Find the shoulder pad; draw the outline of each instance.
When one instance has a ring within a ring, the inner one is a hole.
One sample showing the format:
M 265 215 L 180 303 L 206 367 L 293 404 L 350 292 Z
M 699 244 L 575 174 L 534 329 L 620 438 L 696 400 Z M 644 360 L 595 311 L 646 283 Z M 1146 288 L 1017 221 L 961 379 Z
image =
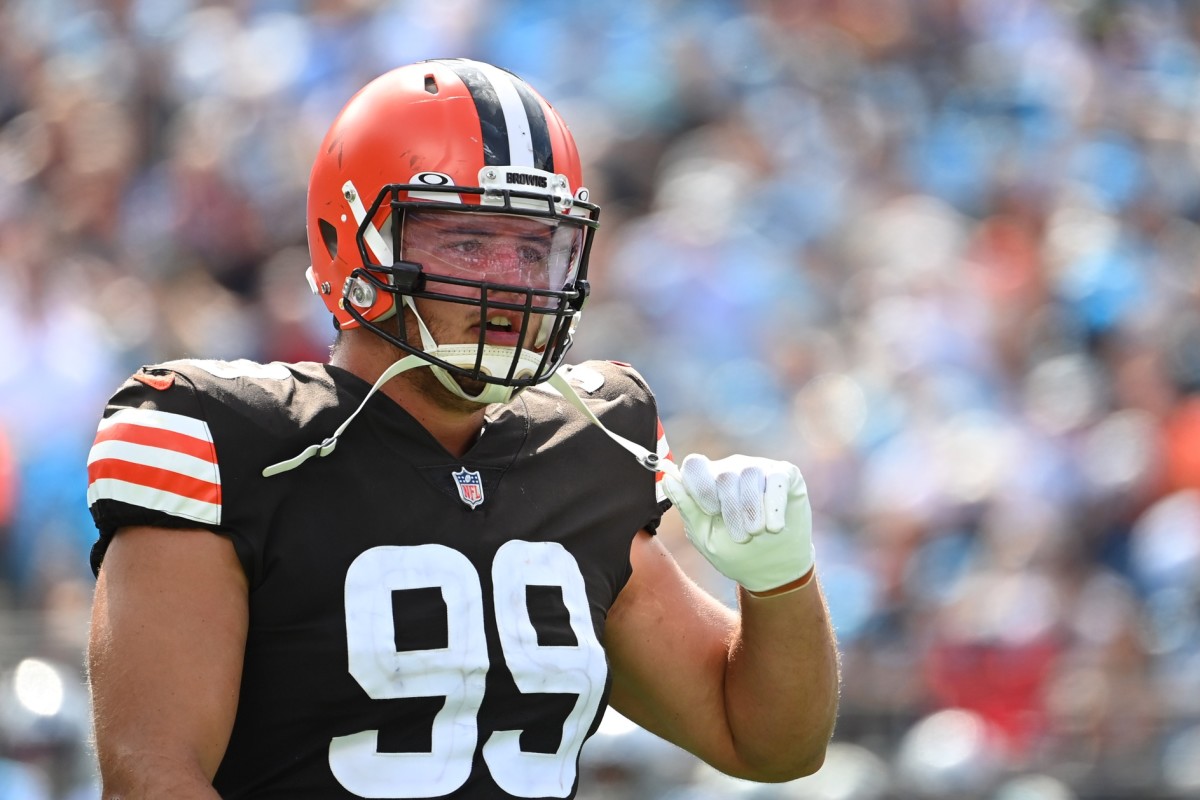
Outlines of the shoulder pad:
M 88 501 L 94 512 L 99 504 L 117 502 L 198 523 L 217 525 L 221 522 L 221 476 L 213 433 L 187 380 L 175 381 L 176 372 L 148 367 L 135 374 L 115 395 L 101 420 L 88 459 Z
M 89 457 L 89 503 L 94 511 L 106 500 L 154 511 L 166 516 L 216 526 L 224 522 L 230 484 L 262 469 L 263 460 L 294 447 L 293 442 L 312 435 L 303 431 L 304 424 L 336 403 L 336 393 L 316 365 L 259 364 L 244 360 L 226 362 L 188 359 L 145 366 L 120 388 L 108 404 Z
M 623 398 L 629 400 L 641 398 L 650 399 L 652 395 L 646 383 L 637 370 L 627 364 L 611 361 L 592 360 L 573 365 L 565 365 L 559 368 L 559 373 L 581 392 L 585 398 Z M 558 391 L 547 383 L 537 384 L 533 389 L 557 396 Z
M 193 374 L 198 371 L 222 380 L 231 380 L 239 378 L 266 380 L 288 380 L 293 374 L 288 366 L 278 362 L 263 364 L 245 359 L 229 361 L 202 359 L 180 359 L 144 368 L 144 370 L 162 371 L 168 370 L 182 374 Z

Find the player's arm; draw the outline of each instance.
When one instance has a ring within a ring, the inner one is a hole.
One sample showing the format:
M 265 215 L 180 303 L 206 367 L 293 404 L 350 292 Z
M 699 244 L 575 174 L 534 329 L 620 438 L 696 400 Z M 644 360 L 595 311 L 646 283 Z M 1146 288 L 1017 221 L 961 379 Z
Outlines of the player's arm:
M 765 529 L 738 543 L 747 526 L 730 516 L 736 530 L 727 542 L 712 542 L 712 534 L 729 538 L 720 513 L 710 515 L 692 503 L 681 483 L 668 484 L 668 490 L 687 523 L 689 536 L 716 566 L 739 583 L 739 613 L 732 612 L 693 583 L 657 539 L 640 531 L 630 551 L 634 574 L 611 609 L 606 628 L 606 644 L 613 669 L 612 706 L 641 725 L 688 750 L 728 774 L 759 781 L 782 781 L 812 773 L 821 766 L 836 720 L 839 686 L 836 645 L 823 597 L 812 573 L 810 516 L 797 470 L 783 500 L 773 495 L 768 501 L 787 506 L 787 520 L 773 519 L 770 532 Z M 722 492 L 695 492 L 709 505 Z M 753 596 L 745 584 L 766 595 L 780 588 L 792 590 L 770 596 Z M 696 471 L 685 461 L 684 480 Z
M 97 580 L 88 652 L 96 743 L 105 798 L 218 798 L 210 783 L 226 748 L 236 712 L 248 620 L 248 590 L 245 575 L 229 539 L 203 530 L 166 530 L 132 527 L 119 530 L 108 548 Z

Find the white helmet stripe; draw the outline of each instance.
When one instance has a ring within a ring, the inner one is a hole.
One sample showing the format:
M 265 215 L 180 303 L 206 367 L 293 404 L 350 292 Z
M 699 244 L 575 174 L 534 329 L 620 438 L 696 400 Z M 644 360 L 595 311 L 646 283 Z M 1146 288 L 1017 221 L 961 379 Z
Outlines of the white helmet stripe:
M 547 122 L 535 97 L 514 75 L 491 65 L 466 59 L 453 59 L 440 62 L 449 67 L 465 85 L 474 101 L 481 126 L 484 165 L 534 168 L 551 171 L 553 162 Z
M 509 142 L 509 153 L 512 166 L 535 167 L 533 155 L 534 151 L 529 119 L 511 75 L 489 64 L 478 63 L 478 68 L 492 85 L 499 99 L 506 125 Z

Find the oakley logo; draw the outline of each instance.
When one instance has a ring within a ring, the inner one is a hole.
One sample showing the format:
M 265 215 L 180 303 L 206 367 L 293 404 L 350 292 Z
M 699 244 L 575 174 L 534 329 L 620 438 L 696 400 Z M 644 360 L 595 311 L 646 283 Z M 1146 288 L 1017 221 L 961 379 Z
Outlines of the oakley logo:
M 429 186 L 448 186 L 453 185 L 453 179 L 447 174 L 435 172 L 423 172 L 414 175 L 410 182 L 423 184 Z

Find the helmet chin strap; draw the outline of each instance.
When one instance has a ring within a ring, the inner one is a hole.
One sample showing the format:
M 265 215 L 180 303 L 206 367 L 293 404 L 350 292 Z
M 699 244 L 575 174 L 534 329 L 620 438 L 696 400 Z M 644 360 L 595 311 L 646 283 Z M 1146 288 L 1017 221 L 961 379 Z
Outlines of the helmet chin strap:
M 314 456 L 325 457 L 334 451 L 340 437 L 374 394 L 389 380 L 398 375 L 411 369 L 430 364 L 418 355 L 408 355 L 395 362 L 381 374 L 354 412 L 338 427 L 332 435 L 320 443 L 311 445 L 293 458 L 267 466 L 262 472 L 263 477 L 270 477 L 297 468 Z
M 354 412 L 324 441 L 311 445 L 292 458 L 265 467 L 262 471 L 263 477 L 271 477 L 297 468 L 315 456 L 324 457 L 334 452 L 340 437 L 366 405 L 372 396 L 389 380 L 411 369 L 432 366 L 419 355 L 407 355 L 394 363 L 380 375 Z M 569 403 L 581 412 L 589 422 L 595 425 L 613 441 L 631 454 L 641 466 L 651 471 L 661 471 L 678 479 L 680 475 L 675 464 L 635 442 L 631 441 L 608 429 L 583 401 L 564 376 L 557 372 L 549 377 L 548 382 Z
M 314 456 L 325 457 L 334 451 L 341 436 L 375 393 L 389 380 L 411 369 L 431 366 L 437 373 L 446 374 L 420 356 L 410 354 L 396 361 L 381 374 L 354 412 L 324 441 L 309 446 L 293 458 L 267 466 L 262 471 L 263 477 L 271 477 L 297 468 Z M 548 382 L 568 402 L 582 413 L 589 422 L 595 425 L 613 441 L 633 455 L 641 466 L 651 471 L 662 471 L 678 479 L 679 473 L 674 463 L 635 442 L 631 441 L 608 429 L 583 401 L 562 373 L 555 372 L 549 376 Z M 469 399 L 474 399 L 465 392 L 457 391 L 459 396 Z M 498 387 L 509 390 L 509 397 L 513 394 L 511 387 Z M 447 374 L 444 383 L 448 380 L 457 387 Z M 495 348 L 507 350 L 512 348 Z
M 519 392 L 520 388 L 488 383 L 477 395 L 466 392 L 446 370 L 429 362 L 422 355 L 410 354 L 396 361 L 382 373 L 352 414 L 324 441 L 311 445 L 292 458 L 265 467 L 261 473 L 266 478 L 295 469 L 315 456 L 326 457 L 335 450 L 340 437 L 373 396 L 387 381 L 414 368 L 429 367 L 444 387 L 458 397 L 483 404 L 507 403 Z M 583 402 L 563 377 L 556 373 L 549 376 L 549 382 L 559 393 L 618 444 L 630 452 L 646 469 L 671 471 L 673 464 L 660 460 L 656 454 L 608 430 Z M 402 300 L 412 311 L 418 325 L 424 352 L 465 369 L 475 369 L 478 346 L 473 344 L 437 345 L 409 295 Z M 481 367 L 491 375 L 508 374 L 516 348 L 484 345 Z M 521 347 L 517 356 L 518 368 L 515 375 L 533 374 L 540 365 L 542 355 Z M 543 318 L 537 337 L 538 346 L 543 345 L 552 326 Z M 571 325 L 572 334 L 580 316 L 576 312 Z
M 472 344 L 439 345 L 432 336 L 410 296 L 405 295 L 402 301 L 411 310 L 417 322 L 424 352 L 439 359 L 468 370 L 474 369 L 480 346 Z M 487 383 L 479 393 L 473 394 L 466 391 L 444 368 L 431 364 L 430 368 L 441 384 L 453 394 L 461 398 L 482 404 L 507 403 L 520 391 L 516 387 Z M 484 345 L 480 362 L 481 370 L 490 375 L 507 375 L 512 365 L 515 348 L 506 346 Z M 516 377 L 534 374 L 540 366 L 542 355 L 521 347 L 517 356 Z M 543 319 L 538 339 L 545 339 L 547 326 Z
M 421 355 L 411 354 L 396 361 L 381 374 L 354 412 L 324 441 L 311 445 L 292 458 L 265 467 L 261 473 L 266 478 L 297 468 L 314 456 L 325 457 L 335 450 L 340 437 L 374 394 L 389 380 L 411 369 L 425 367 L 430 368 L 445 387 L 459 397 L 483 404 L 506 403 L 516 395 L 518 388 L 487 383 L 482 391 L 475 395 L 466 392 L 444 369 L 432 364 Z M 403 300 L 411 309 L 418 323 L 424 351 L 450 363 L 473 369 L 475 365 L 477 346 L 468 344 L 460 345 L 438 346 L 409 296 Z M 492 374 L 506 374 L 511 365 L 514 347 L 485 346 L 481 365 Z M 519 367 L 526 366 L 531 374 L 540 366 L 541 356 L 529 350 L 520 349 L 518 375 L 525 371 Z

